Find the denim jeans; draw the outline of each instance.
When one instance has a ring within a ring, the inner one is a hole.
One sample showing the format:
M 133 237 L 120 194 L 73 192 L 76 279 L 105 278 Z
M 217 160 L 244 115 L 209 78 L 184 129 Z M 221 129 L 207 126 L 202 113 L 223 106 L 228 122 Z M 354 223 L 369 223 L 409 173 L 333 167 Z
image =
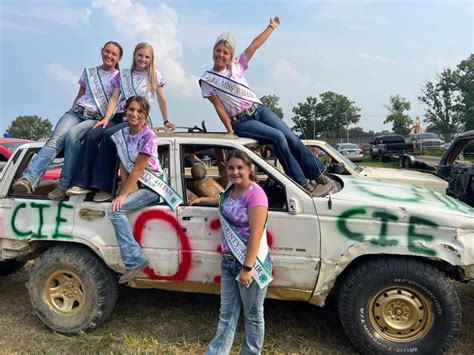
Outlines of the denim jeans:
M 107 133 L 110 137 L 110 132 L 114 132 L 118 130 L 117 125 L 123 125 L 122 113 L 116 113 L 105 129 L 101 126 L 95 128 L 89 131 L 85 138 L 79 151 L 74 170 L 72 185 L 74 186 L 91 187 L 91 182 L 95 176 L 104 174 L 113 176 L 116 171 L 114 162 L 115 162 L 116 151 L 111 154 L 107 153 L 102 162 L 100 158 L 100 150 L 102 146 L 102 139 Z M 109 164 L 111 159 L 113 162 Z
M 221 303 L 218 327 L 215 336 L 210 342 L 206 351 L 206 355 L 217 354 L 228 354 L 231 349 L 240 314 L 241 308 L 243 308 L 244 318 L 245 336 L 241 351 L 241 354 L 259 354 L 262 350 L 264 338 L 264 301 L 267 291 L 268 286 L 261 290 L 256 282 L 252 282 L 250 287 L 242 287 L 236 279 L 240 272 L 242 266 L 236 261 L 230 261 L 223 259 L 221 265 Z M 271 270 L 271 262 L 269 257 L 264 264 Z
M 81 114 L 72 108 L 63 115 L 58 122 L 55 127 L 51 137 L 49 139 L 32 160 L 23 174 L 21 178 L 29 180 L 33 187 L 37 186 L 45 171 L 64 147 L 67 134 L 76 126 L 82 122 L 87 122 L 82 114 Z M 96 122 L 91 120 L 90 122 Z
M 264 143 L 271 144 L 274 146 L 275 152 L 284 169 L 285 173 L 299 184 L 304 185 L 310 179 L 316 179 L 320 174 L 324 172 L 324 165 L 306 148 L 302 142 L 290 128 L 272 111 L 263 105 L 259 105 L 253 116 L 247 116 L 239 122 L 232 124 L 234 131 L 238 136 L 252 138 Z
M 147 188 L 140 188 L 132 193 L 128 196 L 119 210 L 113 211 L 109 208 L 107 211 L 108 216 L 114 228 L 123 263 L 128 270 L 142 264 L 146 259 L 142 252 L 141 248 L 134 238 L 130 224 L 127 218 L 127 215 L 142 208 L 150 205 L 160 200 L 160 196 L 153 191 Z
M 108 128 L 107 128 L 103 135 L 99 144 L 99 149 L 95 161 L 94 168 L 89 187 L 99 190 L 103 190 L 112 193 L 115 188 L 115 177 L 117 176 L 117 172 L 119 160 L 115 145 L 112 140 L 111 136 L 121 129 L 128 126 L 128 122 L 123 122 Z

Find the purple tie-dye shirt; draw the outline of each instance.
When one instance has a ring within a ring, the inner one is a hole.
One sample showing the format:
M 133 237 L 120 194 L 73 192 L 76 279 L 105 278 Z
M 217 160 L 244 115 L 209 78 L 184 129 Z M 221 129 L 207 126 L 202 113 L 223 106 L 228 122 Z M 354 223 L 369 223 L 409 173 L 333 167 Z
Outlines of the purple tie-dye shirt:
M 140 153 L 150 156 L 146 169 L 150 171 L 155 173 L 160 176 L 163 172 L 157 155 L 157 142 L 155 134 L 151 129 L 146 126 L 144 126 L 137 134 L 133 135 L 130 134 L 130 128 L 126 127 L 122 129 L 126 140 L 130 157 L 135 162 L 137 157 Z
M 87 84 L 87 80 L 85 70 L 84 70 L 78 82 L 81 87 L 85 89 L 85 93 L 77 100 L 76 104 L 81 106 L 98 110 L 97 106 L 94 100 Z M 103 88 L 108 98 L 110 98 L 112 94 L 114 87 L 112 82 L 119 74 L 119 70 L 115 69 L 112 71 L 104 71 L 101 67 L 97 67 L 100 77 Z
M 268 207 L 268 199 L 263 189 L 256 183 L 252 182 L 248 189 L 236 200 L 231 197 L 231 192 L 229 191 L 222 203 L 222 207 L 224 214 L 229 222 L 234 228 L 238 235 L 247 243 L 250 233 L 248 214 L 248 209 L 253 207 L 260 206 Z M 230 252 L 224 240 L 224 236 L 221 236 L 221 245 L 223 253 L 228 253 Z
M 206 98 L 213 96 L 218 96 L 230 117 L 234 116 L 247 109 L 254 103 L 239 97 L 228 94 L 214 88 L 204 81 L 200 81 L 201 86 L 202 96 Z M 247 87 L 250 87 L 244 76 L 244 72 L 248 69 L 248 61 L 245 52 L 233 59 L 230 68 L 220 72 L 211 69 L 210 71 L 226 77 Z M 205 77 L 206 73 L 202 76 Z

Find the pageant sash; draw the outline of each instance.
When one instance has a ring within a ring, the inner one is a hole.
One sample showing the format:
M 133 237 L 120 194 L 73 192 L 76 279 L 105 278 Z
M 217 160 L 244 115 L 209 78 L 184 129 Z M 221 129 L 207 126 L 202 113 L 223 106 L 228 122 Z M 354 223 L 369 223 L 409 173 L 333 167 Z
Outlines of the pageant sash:
M 251 102 L 255 103 L 262 104 L 259 99 L 252 90 L 244 85 L 216 73 L 210 71 L 206 71 L 206 73 L 202 76 L 200 80 L 205 82 L 214 88 L 225 93 L 238 98 Z
M 183 202 L 182 198 L 177 193 L 166 181 L 166 177 L 165 174 L 159 175 L 146 169 L 145 169 L 142 175 L 139 179 L 139 181 L 162 197 L 168 205 L 173 210 Z M 122 164 L 129 174 L 131 173 L 136 163 L 130 157 L 126 140 L 123 128 L 111 136 L 112 139 L 116 146 L 119 158 Z
M 120 72 L 120 79 L 121 91 L 125 98 L 125 100 L 133 96 L 142 96 L 146 97 L 149 84 L 149 80 L 143 80 L 137 87 L 133 80 L 133 75 L 131 69 L 122 69 Z M 153 127 L 151 118 L 148 114 L 147 119 L 147 123 L 148 127 L 152 128 Z
M 85 71 L 87 83 L 93 99 L 103 118 L 105 115 L 107 106 L 109 98 L 106 93 L 102 84 L 100 76 L 98 67 L 93 67 L 95 68 L 84 69 Z
M 247 252 L 247 246 L 243 239 L 240 237 L 225 216 L 222 210 L 222 204 L 225 197 L 232 185 L 230 185 L 225 192 L 221 194 L 219 203 L 218 214 L 225 243 L 233 255 L 241 265 L 244 265 L 245 259 Z M 252 277 L 260 288 L 261 290 L 274 280 L 270 270 L 265 267 L 264 262 L 269 256 L 269 249 L 267 244 L 266 229 L 267 222 L 266 220 L 260 243 L 256 261 L 252 269 Z

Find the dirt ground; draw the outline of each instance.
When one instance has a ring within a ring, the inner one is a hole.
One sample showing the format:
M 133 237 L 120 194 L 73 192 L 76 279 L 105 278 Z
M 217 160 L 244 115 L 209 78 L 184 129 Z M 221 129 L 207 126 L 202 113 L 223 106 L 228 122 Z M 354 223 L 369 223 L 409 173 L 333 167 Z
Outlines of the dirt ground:
M 203 353 L 208 342 L 213 336 L 218 319 L 219 301 L 218 296 L 170 292 L 155 290 L 140 290 L 124 287 L 120 289 L 120 296 L 112 316 L 101 326 L 90 333 L 69 337 L 52 332 L 33 314 L 25 284 L 28 276 L 27 266 L 15 274 L 0 279 L 0 353 L 30 352 L 41 353 L 132 353 L 143 352 L 178 353 Z M 304 303 L 267 300 L 265 304 L 266 332 L 264 353 L 357 353 L 346 338 L 338 321 L 335 309 L 330 307 L 320 308 Z M 449 353 L 454 354 L 474 354 L 474 284 L 464 285 L 455 283 L 460 295 L 463 311 L 463 322 L 462 327 Z M 242 341 L 242 326 L 240 324 L 233 349 L 237 352 Z

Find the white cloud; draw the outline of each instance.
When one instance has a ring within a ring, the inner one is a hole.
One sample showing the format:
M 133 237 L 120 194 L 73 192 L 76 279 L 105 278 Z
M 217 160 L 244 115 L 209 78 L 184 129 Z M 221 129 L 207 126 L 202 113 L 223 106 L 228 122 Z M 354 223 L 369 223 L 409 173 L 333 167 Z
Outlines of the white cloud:
M 199 89 L 197 82 L 198 78 L 194 76 L 186 74 L 179 59 L 182 54 L 182 44 L 176 39 L 177 29 L 178 15 L 175 11 L 164 4 L 160 4 L 154 8 L 147 8 L 130 0 L 115 1 L 113 0 L 93 0 L 93 6 L 104 10 L 106 14 L 112 17 L 114 23 L 117 31 L 122 35 L 140 42 L 145 41 L 153 45 L 159 70 L 163 73 L 169 84 L 172 88 L 188 96 L 198 95 Z
M 364 59 L 372 61 L 383 62 L 390 62 L 390 61 L 387 57 L 378 55 L 373 55 L 363 52 L 359 53 L 358 52 L 358 57 Z
M 52 22 L 74 28 L 80 27 L 84 24 L 88 24 L 89 19 L 91 12 L 90 8 L 80 9 L 70 8 L 67 3 L 55 2 L 51 3 L 45 2 L 35 2 L 34 5 L 30 4 L 22 4 L 20 1 L 18 7 L 10 6 L 2 6 L 2 12 L 4 17 L 5 15 L 12 16 L 19 16 L 21 17 L 35 19 Z
M 292 82 L 292 85 L 298 85 L 304 83 L 304 78 L 288 61 L 284 60 L 280 60 L 275 63 L 274 70 L 274 77 L 277 82 Z
M 63 83 L 67 85 L 71 85 L 77 84 L 78 77 L 77 73 L 73 73 L 70 69 L 64 67 L 63 63 L 51 63 L 44 66 L 44 70 L 51 78 L 55 80 Z

